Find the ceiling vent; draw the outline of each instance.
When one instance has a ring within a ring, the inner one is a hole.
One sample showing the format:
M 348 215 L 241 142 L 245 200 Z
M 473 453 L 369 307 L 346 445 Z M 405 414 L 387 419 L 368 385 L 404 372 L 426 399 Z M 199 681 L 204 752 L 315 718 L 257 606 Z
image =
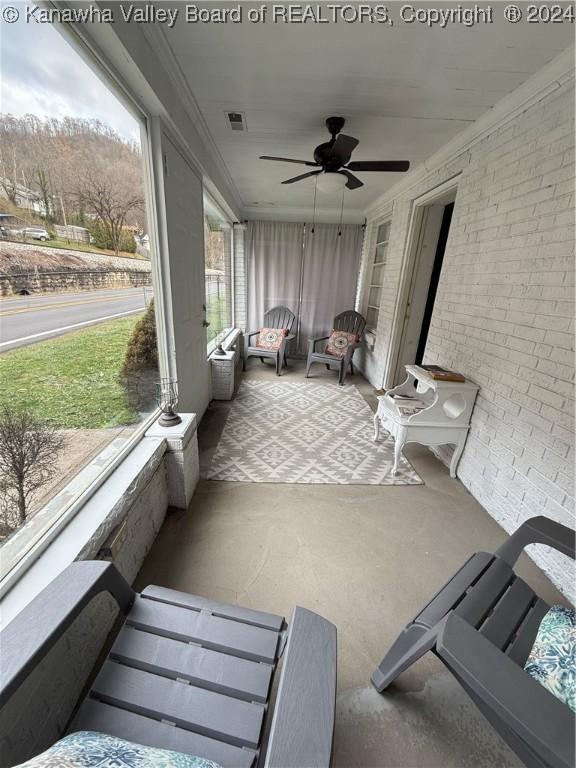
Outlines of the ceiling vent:
M 232 131 L 246 131 L 246 124 L 244 114 L 239 112 L 226 112 L 226 117 L 229 125 Z

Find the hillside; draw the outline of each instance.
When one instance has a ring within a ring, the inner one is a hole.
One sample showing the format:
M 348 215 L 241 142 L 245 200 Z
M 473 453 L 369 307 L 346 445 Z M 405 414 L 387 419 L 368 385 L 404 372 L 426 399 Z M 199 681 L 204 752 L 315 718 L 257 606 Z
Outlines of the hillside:
M 85 225 L 87 216 L 94 213 L 86 199 L 86 189 L 97 184 L 113 190 L 118 201 L 137 200 L 138 204 L 132 206 L 124 224 L 144 229 L 145 223 L 143 192 L 142 161 L 139 146 L 123 139 L 109 127 L 97 121 L 72 118 L 42 120 L 32 114 L 19 118 L 0 113 L 0 194 L 16 204 L 18 187 L 25 187 L 38 195 L 54 223 L 64 223 L 64 218 L 70 223 Z
M 8 275 L 32 274 L 37 270 L 41 272 L 53 272 L 68 271 L 79 272 L 99 270 L 108 271 L 120 270 L 124 271 L 151 272 L 151 265 L 149 261 L 137 258 L 119 257 L 93 253 L 83 253 L 76 251 L 9 242 L 0 242 L 0 274 Z

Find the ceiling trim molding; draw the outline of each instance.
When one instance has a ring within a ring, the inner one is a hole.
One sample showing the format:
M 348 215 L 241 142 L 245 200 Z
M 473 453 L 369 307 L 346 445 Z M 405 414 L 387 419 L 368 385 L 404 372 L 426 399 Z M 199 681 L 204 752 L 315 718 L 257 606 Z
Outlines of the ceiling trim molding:
M 281 206 L 244 206 L 244 215 L 246 219 L 251 220 L 298 221 L 312 223 L 312 206 L 287 207 Z M 340 207 L 335 208 L 316 208 L 315 217 L 315 223 L 338 223 L 340 219 Z M 363 223 L 365 218 L 364 211 L 357 209 L 344 210 L 342 223 Z
M 475 121 L 472 125 L 465 129 L 422 163 L 417 166 L 402 179 L 373 202 L 365 211 L 369 222 L 380 217 L 395 199 L 423 181 L 442 166 L 449 163 L 457 158 L 491 133 L 500 128 L 546 97 L 574 79 L 575 69 L 574 65 L 575 47 L 571 45 Z
M 241 211 L 244 207 L 241 195 L 210 131 L 188 81 L 160 25 L 142 25 L 142 32 L 156 52 L 161 64 L 176 90 L 181 95 L 185 110 L 203 142 L 213 161 L 227 183 L 238 207 Z M 201 166 L 204 176 L 211 180 L 209 175 L 205 172 L 200 157 L 196 160 Z M 212 193 L 216 188 L 212 181 Z

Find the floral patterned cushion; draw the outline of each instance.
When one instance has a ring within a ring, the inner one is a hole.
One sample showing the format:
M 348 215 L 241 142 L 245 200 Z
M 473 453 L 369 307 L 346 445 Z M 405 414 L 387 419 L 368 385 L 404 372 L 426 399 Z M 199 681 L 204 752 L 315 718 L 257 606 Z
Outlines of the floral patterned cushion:
M 326 348 L 326 353 L 342 359 L 346 354 L 348 347 L 358 342 L 359 338 L 357 334 L 354 334 L 343 331 L 332 330 Z
M 525 671 L 576 712 L 576 610 L 555 604 L 545 615 L 539 627 L 535 642 L 525 665 Z
M 262 348 L 270 350 L 278 350 L 280 347 L 284 339 L 288 334 L 288 329 L 284 328 L 279 329 L 273 328 L 261 328 L 256 341 L 256 346 Z
M 15 768 L 220 768 L 220 766 L 212 761 L 171 751 L 143 746 L 101 733 L 86 731 L 81 731 L 69 735 L 59 741 L 43 753 Z

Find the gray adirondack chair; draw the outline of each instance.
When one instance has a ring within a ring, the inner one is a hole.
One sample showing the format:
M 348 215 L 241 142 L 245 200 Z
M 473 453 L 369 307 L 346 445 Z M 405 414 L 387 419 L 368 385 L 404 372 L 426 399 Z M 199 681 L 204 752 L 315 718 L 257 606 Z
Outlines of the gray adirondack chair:
M 573 768 L 575 762 L 574 715 L 569 708 L 523 670 L 541 621 L 549 608 L 512 569 L 525 546 L 536 543 L 547 545 L 574 559 L 575 555 L 574 531 L 545 517 L 536 517 L 527 521 L 493 554 L 478 552 L 472 556 L 428 604 L 406 627 L 392 646 L 370 679 L 380 693 L 427 651 L 432 651 L 453 674 L 486 718 L 528 768 Z
M 67 731 L 93 730 L 148 746 L 168 749 L 213 760 L 225 768 L 254 768 L 256 764 L 273 768 L 299 768 L 306 766 L 328 768 L 331 759 L 336 691 L 336 627 L 312 611 L 297 607 L 289 624 L 280 616 L 213 601 L 153 585 L 136 595 L 113 565 L 102 561 L 74 562 L 44 590 L 0 633 L 2 661 L 0 668 L 0 708 L 5 706 L 17 689 L 92 599 L 102 592 L 109 592 L 127 617 L 85 700 Z M 271 699 L 271 685 L 280 664 L 278 693 Z
M 295 320 L 295 315 L 291 310 L 284 306 L 277 306 L 267 311 L 264 315 L 263 328 L 270 328 L 279 329 L 283 328 L 288 329 L 288 334 L 278 350 L 267 350 L 256 346 L 253 340 L 258 335 L 259 330 L 245 333 L 245 345 L 243 361 L 243 370 L 246 371 L 246 362 L 249 357 L 254 356 L 259 357 L 263 363 L 265 358 L 273 358 L 275 361 L 277 375 L 281 375 L 282 368 L 287 365 L 286 349 L 289 342 L 295 338 L 295 334 L 291 333 L 292 328 Z
M 329 336 L 309 339 L 306 375 L 308 379 L 311 365 L 316 362 L 325 364 L 327 369 L 334 367 L 338 369 L 338 383 L 343 386 L 349 366 L 352 376 L 354 372 L 352 360 L 354 351 L 361 346 L 360 342 L 349 347 L 345 356 L 340 359 L 323 351 L 317 350 L 317 345 L 328 340 Z M 360 338 L 364 330 L 366 322 L 363 316 L 356 311 L 350 310 L 339 314 L 334 318 L 333 329 L 355 334 Z

